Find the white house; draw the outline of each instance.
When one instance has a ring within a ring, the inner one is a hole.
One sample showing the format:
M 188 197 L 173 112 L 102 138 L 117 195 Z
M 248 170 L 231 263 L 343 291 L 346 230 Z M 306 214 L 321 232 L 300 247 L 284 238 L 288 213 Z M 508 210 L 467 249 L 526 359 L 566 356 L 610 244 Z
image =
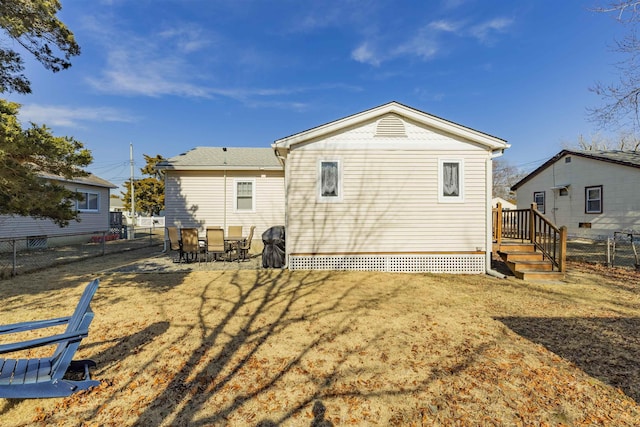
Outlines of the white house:
M 250 226 L 256 226 L 254 238 L 258 240 L 261 233 L 271 226 L 284 224 L 285 205 L 284 190 L 284 171 L 273 150 L 269 148 L 205 147 L 198 147 L 158 164 L 157 168 L 165 173 L 165 226 L 190 227 L 197 227 L 203 235 L 207 227 L 222 227 L 226 230 L 230 226 L 243 226 L 243 234 L 248 234 Z
M 558 226 L 566 226 L 570 236 L 584 237 L 602 239 L 612 235 L 616 231 L 634 231 L 640 233 L 640 153 L 633 151 L 598 151 L 562 150 L 513 186 L 512 190 L 516 191 L 518 208 L 528 208 L 532 203 L 536 203 L 537 209 Z
M 272 145 L 285 167 L 286 199 L 286 251 L 289 269 L 337 269 L 424 272 L 483 273 L 490 268 L 492 241 L 491 226 L 492 160 L 510 146 L 501 139 L 395 102 L 391 102 L 275 141 Z
M 0 238 L 14 238 L 25 237 L 43 242 L 45 237 L 51 237 L 79 233 L 89 233 L 105 231 L 109 230 L 109 194 L 111 189 L 117 188 L 117 186 L 90 173 L 88 176 L 75 178 L 70 180 L 54 176 L 44 176 L 45 178 L 56 181 L 68 188 L 84 194 L 84 200 L 77 202 L 77 209 L 79 213 L 80 222 L 71 221 L 67 227 L 62 228 L 50 220 L 27 217 L 6 215 L 0 216 Z
M 499 202 L 503 210 L 510 210 L 517 209 L 517 205 L 503 198 L 499 197 L 493 197 L 492 200 L 492 208 L 496 208 Z

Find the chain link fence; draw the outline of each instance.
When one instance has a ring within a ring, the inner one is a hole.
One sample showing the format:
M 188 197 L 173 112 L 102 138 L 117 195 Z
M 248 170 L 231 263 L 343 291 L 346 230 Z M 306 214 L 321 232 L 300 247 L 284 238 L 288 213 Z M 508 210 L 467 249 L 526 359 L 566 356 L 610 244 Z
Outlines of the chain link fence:
M 35 236 L 5 239 L 0 239 L 0 279 L 6 279 L 19 274 L 42 269 L 57 265 L 65 264 L 88 258 L 152 246 L 162 246 L 164 242 L 164 228 L 136 228 L 131 239 L 120 239 L 118 235 L 105 230 L 91 233 L 81 233 L 52 236 Z
M 638 250 L 640 250 L 640 235 L 629 233 L 618 233 L 606 240 L 570 239 L 567 244 L 567 259 L 571 261 L 576 261 L 594 263 L 614 267 L 620 267 L 640 270 L 638 263 Z

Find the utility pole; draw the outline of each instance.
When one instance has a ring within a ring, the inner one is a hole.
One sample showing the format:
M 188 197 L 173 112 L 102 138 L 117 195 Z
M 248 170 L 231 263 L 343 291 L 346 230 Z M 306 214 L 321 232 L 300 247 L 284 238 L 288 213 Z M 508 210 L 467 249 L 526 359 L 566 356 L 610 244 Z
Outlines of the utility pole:
M 130 143 L 130 177 L 131 201 L 130 199 L 131 205 L 131 228 L 128 234 L 128 239 L 133 239 L 135 234 L 135 207 L 134 184 L 134 166 L 133 149 L 133 145 L 134 144 Z

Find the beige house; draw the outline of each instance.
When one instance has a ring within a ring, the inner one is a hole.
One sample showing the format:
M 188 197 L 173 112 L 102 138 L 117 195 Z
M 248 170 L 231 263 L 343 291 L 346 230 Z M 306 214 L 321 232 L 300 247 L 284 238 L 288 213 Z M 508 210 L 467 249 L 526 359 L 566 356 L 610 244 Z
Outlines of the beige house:
M 566 226 L 570 236 L 603 239 L 617 231 L 633 231 L 640 234 L 640 152 L 619 150 L 600 151 L 563 150 L 511 187 L 517 194 L 518 208 L 529 208 L 532 203 L 537 204 L 537 209 L 558 226 Z
M 285 207 L 284 190 L 284 170 L 271 148 L 197 147 L 189 151 L 168 159 L 156 166 L 165 173 L 165 226 L 196 227 L 203 236 L 206 228 L 222 226 L 226 231 L 229 225 L 243 227 L 243 234 L 247 234 L 251 226 L 256 226 L 254 240 L 259 246 L 261 234 L 269 227 L 284 224 Z
M 84 200 L 77 203 L 77 208 L 80 213 L 80 222 L 71 221 L 67 227 L 62 228 L 49 220 L 18 216 L 0 216 L 0 238 L 12 238 L 27 237 L 35 242 L 46 242 L 46 237 L 50 237 L 80 233 L 87 233 L 100 232 L 109 230 L 109 208 L 110 190 L 117 188 L 117 186 L 97 176 L 91 174 L 84 177 L 79 177 L 69 180 L 54 176 L 46 176 L 45 178 L 57 181 L 72 190 L 84 194 Z
M 446 120 L 395 102 L 391 102 L 275 141 L 272 145 L 285 167 L 286 205 L 286 251 L 289 269 L 335 269 L 421 272 L 480 273 L 490 270 L 492 239 L 491 228 L 492 160 L 510 146 L 504 140 Z

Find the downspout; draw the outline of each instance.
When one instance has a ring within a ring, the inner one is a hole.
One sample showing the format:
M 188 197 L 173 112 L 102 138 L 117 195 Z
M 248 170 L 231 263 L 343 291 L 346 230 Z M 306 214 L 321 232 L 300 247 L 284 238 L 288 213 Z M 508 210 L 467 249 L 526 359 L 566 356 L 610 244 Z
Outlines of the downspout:
M 280 154 L 278 152 L 277 148 L 274 149 L 276 156 L 280 161 L 283 165 L 284 169 L 284 180 L 285 206 L 285 225 L 284 223 L 285 231 L 285 262 L 281 269 L 288 269 L 289 253 L 289 246 L 287 242 L 289 238 L 288 227 L 288 180 L 289 174 L 287 170 L 288 168 L 288 162 L 286 162 L 286 158 Z
M 486 235 L 485 266 L 486 274 L 498 278 L 505 279 L 506 275 L 492 269 L 491 266 L 493 246 L 492 237 L 492 221 L 493 217 L 492 210 L 492 160 L 503 155 L 503 150 L 497 150 L 492 152 L 490 156 L 486 160 L 486 216 Z
M 226 156 L 227 148 L 223 146 L 223 162 L 224 166 L 223 175 L 223 230 L 227 230 L 227 225 L 226 221 L 227 219 L 227 175 L 226 164 L 227 166 Z

